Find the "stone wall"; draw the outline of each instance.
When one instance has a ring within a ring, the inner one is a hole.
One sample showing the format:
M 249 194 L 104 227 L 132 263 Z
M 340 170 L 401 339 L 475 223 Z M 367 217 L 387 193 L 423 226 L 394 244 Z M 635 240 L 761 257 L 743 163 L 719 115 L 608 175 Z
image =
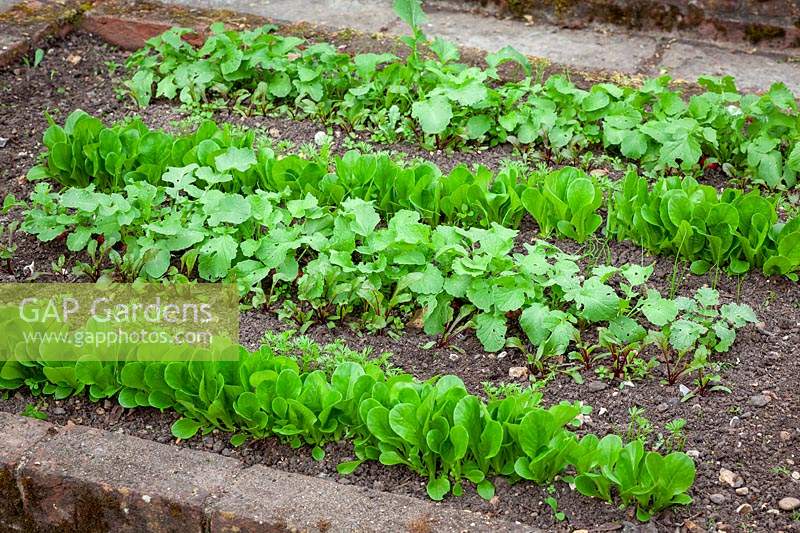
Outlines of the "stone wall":
M 485 4 L 491 2 L 517 17 L 526 17 L 562 24 L 575 25 L 587 22 L 613 23 L 637 29 L 684 30 L 694 30 L 706 37 L 733 40 L 743 40 L 780 47 L 800 47 L 800 3 L 796 0 L 479 0 Z

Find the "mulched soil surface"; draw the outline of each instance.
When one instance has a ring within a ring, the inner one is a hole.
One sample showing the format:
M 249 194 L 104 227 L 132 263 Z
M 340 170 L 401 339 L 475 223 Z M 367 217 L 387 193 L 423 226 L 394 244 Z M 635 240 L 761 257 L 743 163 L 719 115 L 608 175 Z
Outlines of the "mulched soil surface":
M 597 434 L 626 430 L 629 407 L 641 406 L 660 432 L 667 421 L 686 418 L 687 450 L 697 457 L 698 477 L 692 492 L 695 504 L 663 513 L 646 526 L 637 526 L 630 513 L 582 496 L 558 482 L 553 494 L 568 520 L 559 524 L 544 501 L 547 491 L 526 482 L 512 485 L 497 479 L 497 499 L 487 503 L 470 486 L 461 498 L 449 498 L 443 503 L 551 530 L 578 528 L 636 531 L 728 529 L 800 531 L 800 516 L 778 510 L 777 502 L 783 497 L 800 495 L 800 352 L 800 284 L 752 273 L 741 282 L 729 277 L 694 276 L 675 271 L 671 258 L 653 259 L 631 244 L 611 242 L 608 246 L 594 245 L 597 263 L 657 262 L 651 285 L 666 294 L 676 282 L 679 294 L 688 294 L 705 284 L 716 286 L 724 302 L 737 301 L 750 304 L 763 322 L 742 330 L 732 350 L 721 358 L 728 366 L 723 377 L 732 394 L 716 393 L 681 403 L 679 389 L 660 384 L 660 374 L 626 387 L 599 381 L 585 371 L 586 384 L 577 385 L 567 376 L 556 377 L 545 388 L 545 401 L 582 400 L 595 407 L 584 427 Z M 184 115 L 179 109 L 160 103 L 140 112 L 126 99 L 118 100 L 114 90 L 119 80 L 108 72 L 106 61 L 123 62 L 126 55 L 79 33 L 51 46 L 38 69 L 21 66 L 0 73 L 0 137 L 10 139 L 0 150 L 0 194 L 26 198 L 33 186 L 21 178 L 36 161 L 46 123 L 42 112 L 47 111 L 60 124 L 70 111 L 79 107 L 110 122 L 138 112 L 149 125 L 173 128 Z M 508 369 L 527 363 L 521 353 L 511 350 L 503 355 L 485 354 L 473 335 L 460 336 L 443 349 L 424 350 L 421 346 L 430 339 L 411 327 L 397 340 L 386 334 L 367 334 L 342 326 L 332 330 L 318 325 L 309 329 L 307 335 L 323 343 L 341 339 L 354 348 L 372 347 L 375 352 L 391 351 L 393 364 L 423 378 L 446 373 L 458 374 L 473 392 L 482 393 L 482 382 L 512 382 Z M 314 462 L 307 450 L 295 451 L 273 439 L 250 442 L 239 448 L 229 447 L 227 435 L 216 433 L 175 444 L 203 449 L 289 471 L 425 498 L 424 481 L 403 469 L 364 464 L 353 476 L 339 477 L 335 464 L 352 457 L 348 444 L 330 444 L 324 461 Z M 56 424 L 84 424 L 167 443 L 174 442 L 169 429 L 176 415 L 143 409 L 127 411 L 110 402 L 94 405 L 84 398 L 55 401 L 20 391 L 0 401 L 0 410 L 19 414 L 29 404 L 37 404 Z M 3 264 L 0 281 L 75 281 L 71 274 L 52 271 L 50 264 L 66 251 L 63 243 L 42 244 L 21 232 L 14 238 L 18 248 L 9 273 Z M 312 141 L 320 125 L 265 117 L 249 119 L 223 114 L 218 119 L 234 121 L 299 145 Z M 446 169 L 457 162 L 480 163 L 493 167 L 512 154 L 507 146 L 474 154 L 430 154 L 405 144 L 390 148 L 433 160 Z M 250 311 L 242 314 L 242 341 L 253 348 L 265 331 L 289 329 L 269 312 Z M 745 490 L 736 490 L 719 482 L 720 467 L 732 470 L 743 477 Z M 519 243 L 532 241 L 535 234 L 527 221 L 518 238 Z M 566 252 L 580 250 L 574 242 L 556 241 Z M 346 150 L 339 135 L 334 150 Z M 20 214 L 13 212 L 0 218 L 3 223 Z

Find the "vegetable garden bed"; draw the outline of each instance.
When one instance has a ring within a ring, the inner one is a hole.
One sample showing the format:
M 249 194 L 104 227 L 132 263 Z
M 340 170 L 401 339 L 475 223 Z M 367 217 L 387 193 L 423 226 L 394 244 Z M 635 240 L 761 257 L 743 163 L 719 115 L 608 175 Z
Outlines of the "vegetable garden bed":
M 588 370 L 562 353 L 540 366 L 528 341 L 518 341 L 525 350 L 497 345 L 496 336 L 459 330 L 445 343 L 432 343 L 421 314 L 399 309 L 382 317 L 397 325 L 370 330 L 354 315 L 338 321 L 306 320 L 300 312 L 291 313 L 276 303 L 242 312 L 242 343 L 256 350 L 265 332 L 303 328 L 306 335 L 319 344 L 339 341 L 357 350 L 368 346 L 374 355 L 391 352 L 389 363 L 421 380 L 448 373 L 460 377 L 469 392 L 485 398 L 507 383 L 524 388 L 532 382 L 541 388 L 544 406 L 563 401 L 583 401 L 594 409 L 583 413 L 578 435 L 615 433 L 630 439 L 641 437 L 665 454 L 672 447 L 690 451 L 697 469 L 690 507 L 672 507 L 651 519 L 659 528 L 749 525 L 761 529 L 790 529 L 797 526 L 797 515 L 777 508 L 779 499 L 798 496 L 796 445 L 800 439 L 799 363 L 795 357 L 800 336 L 800 287 L 784 276 L 767 277 L 756 271 L 738 279 L 717 271 L 696 276 L 688 272 L 689 266 L 668 254 L 655 258 L 632 242 L 592 237 L 581 245 L 554 232 L 547 239 L 576 257 L 574 262 L 586 276 L 596 265 L 654 265 L 646 286 L 666 295 L 693 297 L 701 287 L 715 287 L 721 304 L 749 304 L 759 322 L 741 327 L 731 348 L 711 355 L 717 366 L 711 371 L 731 393 L 703 389 L 682 401 L 681 385 L 694 390 L 691 373 L 669 385 L 662 384 L 664 364 L 648 370 L 646 362 L 658 357 L 652 346 L 642 353 L 643 366 L 632 366 L 615 379 L 595 371 L 610 361 L 595 362 Z M 165 128 L 176 135 L 197 126 L 183 121 L 188 113 L 163 100 L 140 109 L 126 96 L 116 98 L 126 74 L 108 62 L 123 63 L 127 56 L 81 33 L 54 44 L 37 66 L 21 64 L 0 74 L 0 136 L 9 140 L 0 150 L 3 194 L 26 200 L 35 186 L 23 177 L 37 164 L 47 123 L 38 111 L 48 111 L 55 124 L 64 124 L 69 113 L 80 108 L 110 125 L 137 112 L 149 128 Z M 463 496 L 448 496 L 443 503 L 543 528 L 591 528 L 636 521 L 634 506 L 621 510 L 598 499 L 588 499 L 562 482 L 542 486 L 527 482 L 512 484 L 497 476 L 494 498 L 481 499 L 472 483 L 466 483 Z M 401 467 L 387 467 L 370 461 L 348 476 L 339 475 L 336 465 L 354 458 L 352 446 L 346 441 L 324 445 L 325 459 L 314 462 L 309 449 L 296 450 L 274 438 L 250 440 L 237 447 L 230 444 L 230 434 L 217 431 L 175 444 L 205 449 L 294 472 L 320 476 L 402 494 L 426 497 L 426 480 Z M 0 400 L 0 408 L 9 412 L 45 413 L 51 421 L 80 423 L 128 433 L 163 442 L 174 441 L 170 427 L 179 417 L 173 412 L 142 408 L 124 410 L 111 401 L 92 403 L 83 395 L 59 401 L 21 389 Z M 18 232 L 11 242 L 16 247 L 1 281 L 87 281 L 97 274 L 85 252 L 69 253 L 76 243 L 61 233 L 43 244 L 34 235 Z M 213 115 L 217 123 L 232 122 L 260 132 L 278 154 L 302 151 L 314 161 L 328 132 L 331 152 L 341 155 L 353 146 L 368 147 L 369 133 L 359 132 L 357 146 L 339 125 L 328 128 L 309 120 L 240 116 L 227 108 Z M 508 145 L 467 153 L 422 150 L 410 140 L 403 144 L 377 146 L 402 151 L 407 162 L 418 156 L 435 162 L 447 173 L 460 162 L 485 165 L 494 173 L 504 169 L 503 159 L 518 157 Z M 527 212 L 521 210 L 511 253 L 520 253 L 539 236 L 540 224 Z M 341 348 L 329 349 L 314 361 L 312 344 L 291 345 L 289 353 L 304 353 L 316 365 L 329 370 L 339 361 L 360 358 Z M 619 180 L 624 173 L 619 166 L 598 158 L 587 163 L 588 177 Z M 669 440 L 668 422 L 684 418 L 685 445 Z M 508 336 L 532 336 L 523 319 L 516 316 L 507 321 Z M 723 467 L 741 475 L 747 492 L 719 480 Z M 697 178 L 718 187 L 725 178 L 710 165 Z M 618 275 L 608 284 L 615 295 L 623 294 L 630 278 Z M 3 224 L 23 219 L 23 211 L 16 207 L 3 216 Z M 596 341 L 597 327 L 583 327 L 587 343 Z M 550 165 L 577 164 L 573 161 L 544 157 Z M 285 294 L 291 302 L 302 290 L 290 285 Z M 711 308 L 720 309 L 710 293 L 700 292 Z M 79 268 L 86 276 L 78 278 L 72 269 L 80 262 L 90 264 Z M 395 208 L 378 213 L 386 219 L 399 210 Z M 273 348 L 288 343 L 272 337 Z M 642 408 L 639 416 L 631 416 L 631 408 Z M 786 212 L 778 211 L 775 218 L 789 218 Z M 486 226 L 480 218 L 469 223 Z M 275 318 L 282 308 L 285 320 Z M 462 217 L 447 222 L 459 225 Z M 781 205 L 791 209 L 791 199 Z

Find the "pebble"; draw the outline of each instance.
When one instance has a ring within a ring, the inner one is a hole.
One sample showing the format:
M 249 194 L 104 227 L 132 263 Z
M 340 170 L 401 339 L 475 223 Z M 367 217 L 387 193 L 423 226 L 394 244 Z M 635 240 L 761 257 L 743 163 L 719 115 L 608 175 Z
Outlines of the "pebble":
M 667 400 L 657 405 L 655 409 L 659 412 L 666 412 L 672 407 L 679 403 L 679 398 L 670 398 Z
M 734 416 L 729 420 L 729 425 L 731 428 L 735 428 L 739 426 L 741 422 L 740 418 L 738 416 Z
M 519 366 L 515 367 L 509 367 L 508 374 L 509 378 L 515 379 L 519 379 L 527 377 L 529 372 L 528 368 L 524 366 Z
M 753 507 L 749 504 L 745 503 L 736 508 L 736 512 L 737 514 L 741 514 L 743 515 L 752 513 L 753 509 Z
M 630 522 L 624 521 L 622 531 L 624 533 L 658 533 L 657 527 L 651 522 L 643 524 L 637 524 Z
M 775 334 L 766 328 L 766 324 L 763 322 L 757 322 L 755 325 L 756 329 L 762 334 L 766 336 L 772 336 Z
M 694 450 L 689 450 L 685 453 L 690 457 L 695 458 L 695 459 L 700 457 L 701 453 L 699 450 L 696 450 L 692 449 Z
M 0 137 L 0 148 L 4 148 L 6 145 L 8 141 L 8 139 Z
M 793 471 L 791 474 L 791 478 L 796 481 L 799 480 L 800 480 L 800 472 L 796 471 Z
M 744 485 L 744 481 L 742 477 L 732 471 L 725 468 L 721 468 L 719 475 L 719 482 L 727 485 L 733 488 L 738 488 Z
M 800 509 L 800 499 L 792 497 L 786 497 L 779 500 L 778 506 L 781 510 L 789 512 Z
M 450 360 L 455 362 L 456 361 L 459 359 L 459 355 L 455 354 L 456 353 L 452 353 L 448 355 Z
M 692 521 L 687 519 L 683 522 L 683 526 L 686 530 L 687 531 L 692 533 L 697 532 L 706 532 L 705 528 L 702 528 Z
M 66 412 L 64 408 L 60 407 L 55 407 L 52 411 L 53 415 L 59 416 L 62 415 L 66 414 Z
M 792 437 L 791 433 L 788 431 L 779 431 L 779 437 L 781 441 L 786 442 L 790 441 Z
M 742 487 L 735 489 L 736 494 L 741 496 L 748 495 L 749 493 L 749 488 L 747 487 Z
M 749 400 L 749 404 L 758 407 L 763 407 L 770 403 L 771 399 L 769 396 L 762 394 L 752 396 Z
M 594 380 L 587 383 L 586 386 L 591 392 L 598 392 L 607 389 L 607 384 L 601 381 Z
M 713 503 L 718 505 L 722 504 L 726 501 L 726 497 L 722 494 L 718 493 L 714 493 L 709 496 L 709 500 Z

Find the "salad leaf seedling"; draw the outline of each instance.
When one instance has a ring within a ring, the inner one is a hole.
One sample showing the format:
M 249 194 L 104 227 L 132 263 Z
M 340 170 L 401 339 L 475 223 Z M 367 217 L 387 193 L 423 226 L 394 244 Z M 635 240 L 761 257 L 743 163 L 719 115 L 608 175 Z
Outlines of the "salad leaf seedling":
M 569 469 L 576 472 L 575 484 L 581 493 L 610 500 L 612 487 L 622 504 L 635 506 L 641 520 L 670 505 L 689 503 L 687 492 L 694 478 L 694 464 L 686 454 L 646 452 L 638 439 L 624 448 L 619 437 L 588 434 L 579 439 L 573 432 L 577 416 L 590 410 L 580 403 L 562 403 L 545 409 L 540 406 L 541 393 L 533 389 L 504 388 L 503 393 L 486 401 L 470 394 L 457 376 L 440 376 L 421 382 L 404 373 L 385 374 L 379 364 L 354 362 L 363 357 L 340 346 L 322 347 L 307 339 L 296 339 L 289 334 L 266 336 L 264 345 L 253 353 L 241 347 L 239 361 L 115 361 L 34 362 L 24 366 L 14 360 L 2 362 L 0 390 L 14 390 L 23 387 L 59 398 L 86 392 L 93 401 L 116 397 L 123 407 L 151 407 L 176 411 L 181 417 L 171 426 L 174 437 L 184 440 L 216 430 L 231 434 L 232 445 L 240 445 L 248 438 L 278 437 L 296 449 L 308 444 L 315 459 L 322 460 L 326 443 L 347 439 L 353 442 L 355 458 L 336 467 L 342 476 L 351 473 L 367 460 L 389 465 L 401 465 L 428 479 L 427 490 L 432 500 L 462 494 L 464 483 L 474 484 L 482 497 L 492 498 L 494 476 L 520 477 L 548 485 Z M 318 367 L 298 352 L 336 353 L 342 362 Z M 554 499 L 548 502 L 560 520 Z M 28 409 L 35 416 L 39 409 Z M 625 470 L 632 476 L 618 475 Z
M 526 153 L 535 152 L 557 163 L 600 149 L 654 172 L 699 172 L 719 164 L 729 175 L 772 188 L 795 188 L 800 161 L 797 103 L 789 88 L 777 82 L 763 96 L 740 93 L 731 77 L 702 77 L 696 81 L 704 91 L 687 98 L 673 87 L 669 75 L 646 80 L 640 88 L 601 82 L 582 90 L 562 74 L 545 78 L 534 72 L 528 59 L 509 46 L 486 56 L 486 69 L 461 63 L 459 48 L 441 38 L 429 39 L 421 29 L 425 16 L 417 0 L 399 0 L 394 4 L 398 16 L 409 26 L 410 34 L 400 38 L 407 49 L 402 57 L 389 53 L 342 54 L 330 43 L 310 43 L 294 36 L 276 35 L 274 25 L 240 32 L 226 30 L 222 24 L 211 25 L 211 34 L 202 47 L 195 48 L 181 38 L 191 29 L 176 27 L 153 39 L 127 60 L 127 90 L 139 105 L 147 105 L 155 98 L 172 99 L 203 115 L 227 105 L 244 114 L 261 113 L 313 118 L 349 131 L 368 130 L 376 142 L 415 141 L 427 148 L 447 149 L 491 146 L 508 142 Z M 577 212 L 557 230 L 581 239 L 592 232 L 597 219 Z M 497 69 L 507 61 L 517 65 L 521 76 L 503 80 Z M 692 265 L 698 272 L 715 264 L 716 250 L 709 250 L 711 262 L 704 256 Z M 592 196 L 583 184 L 572 191 L 571 198 Z M 769 269 L 786 270 L 783 261 L 776 261 Z M 712 224 L 726 223 L 725 217 L 713 219 Z M 686 252 L 691 245 L 687 240 L 681 246 Z

